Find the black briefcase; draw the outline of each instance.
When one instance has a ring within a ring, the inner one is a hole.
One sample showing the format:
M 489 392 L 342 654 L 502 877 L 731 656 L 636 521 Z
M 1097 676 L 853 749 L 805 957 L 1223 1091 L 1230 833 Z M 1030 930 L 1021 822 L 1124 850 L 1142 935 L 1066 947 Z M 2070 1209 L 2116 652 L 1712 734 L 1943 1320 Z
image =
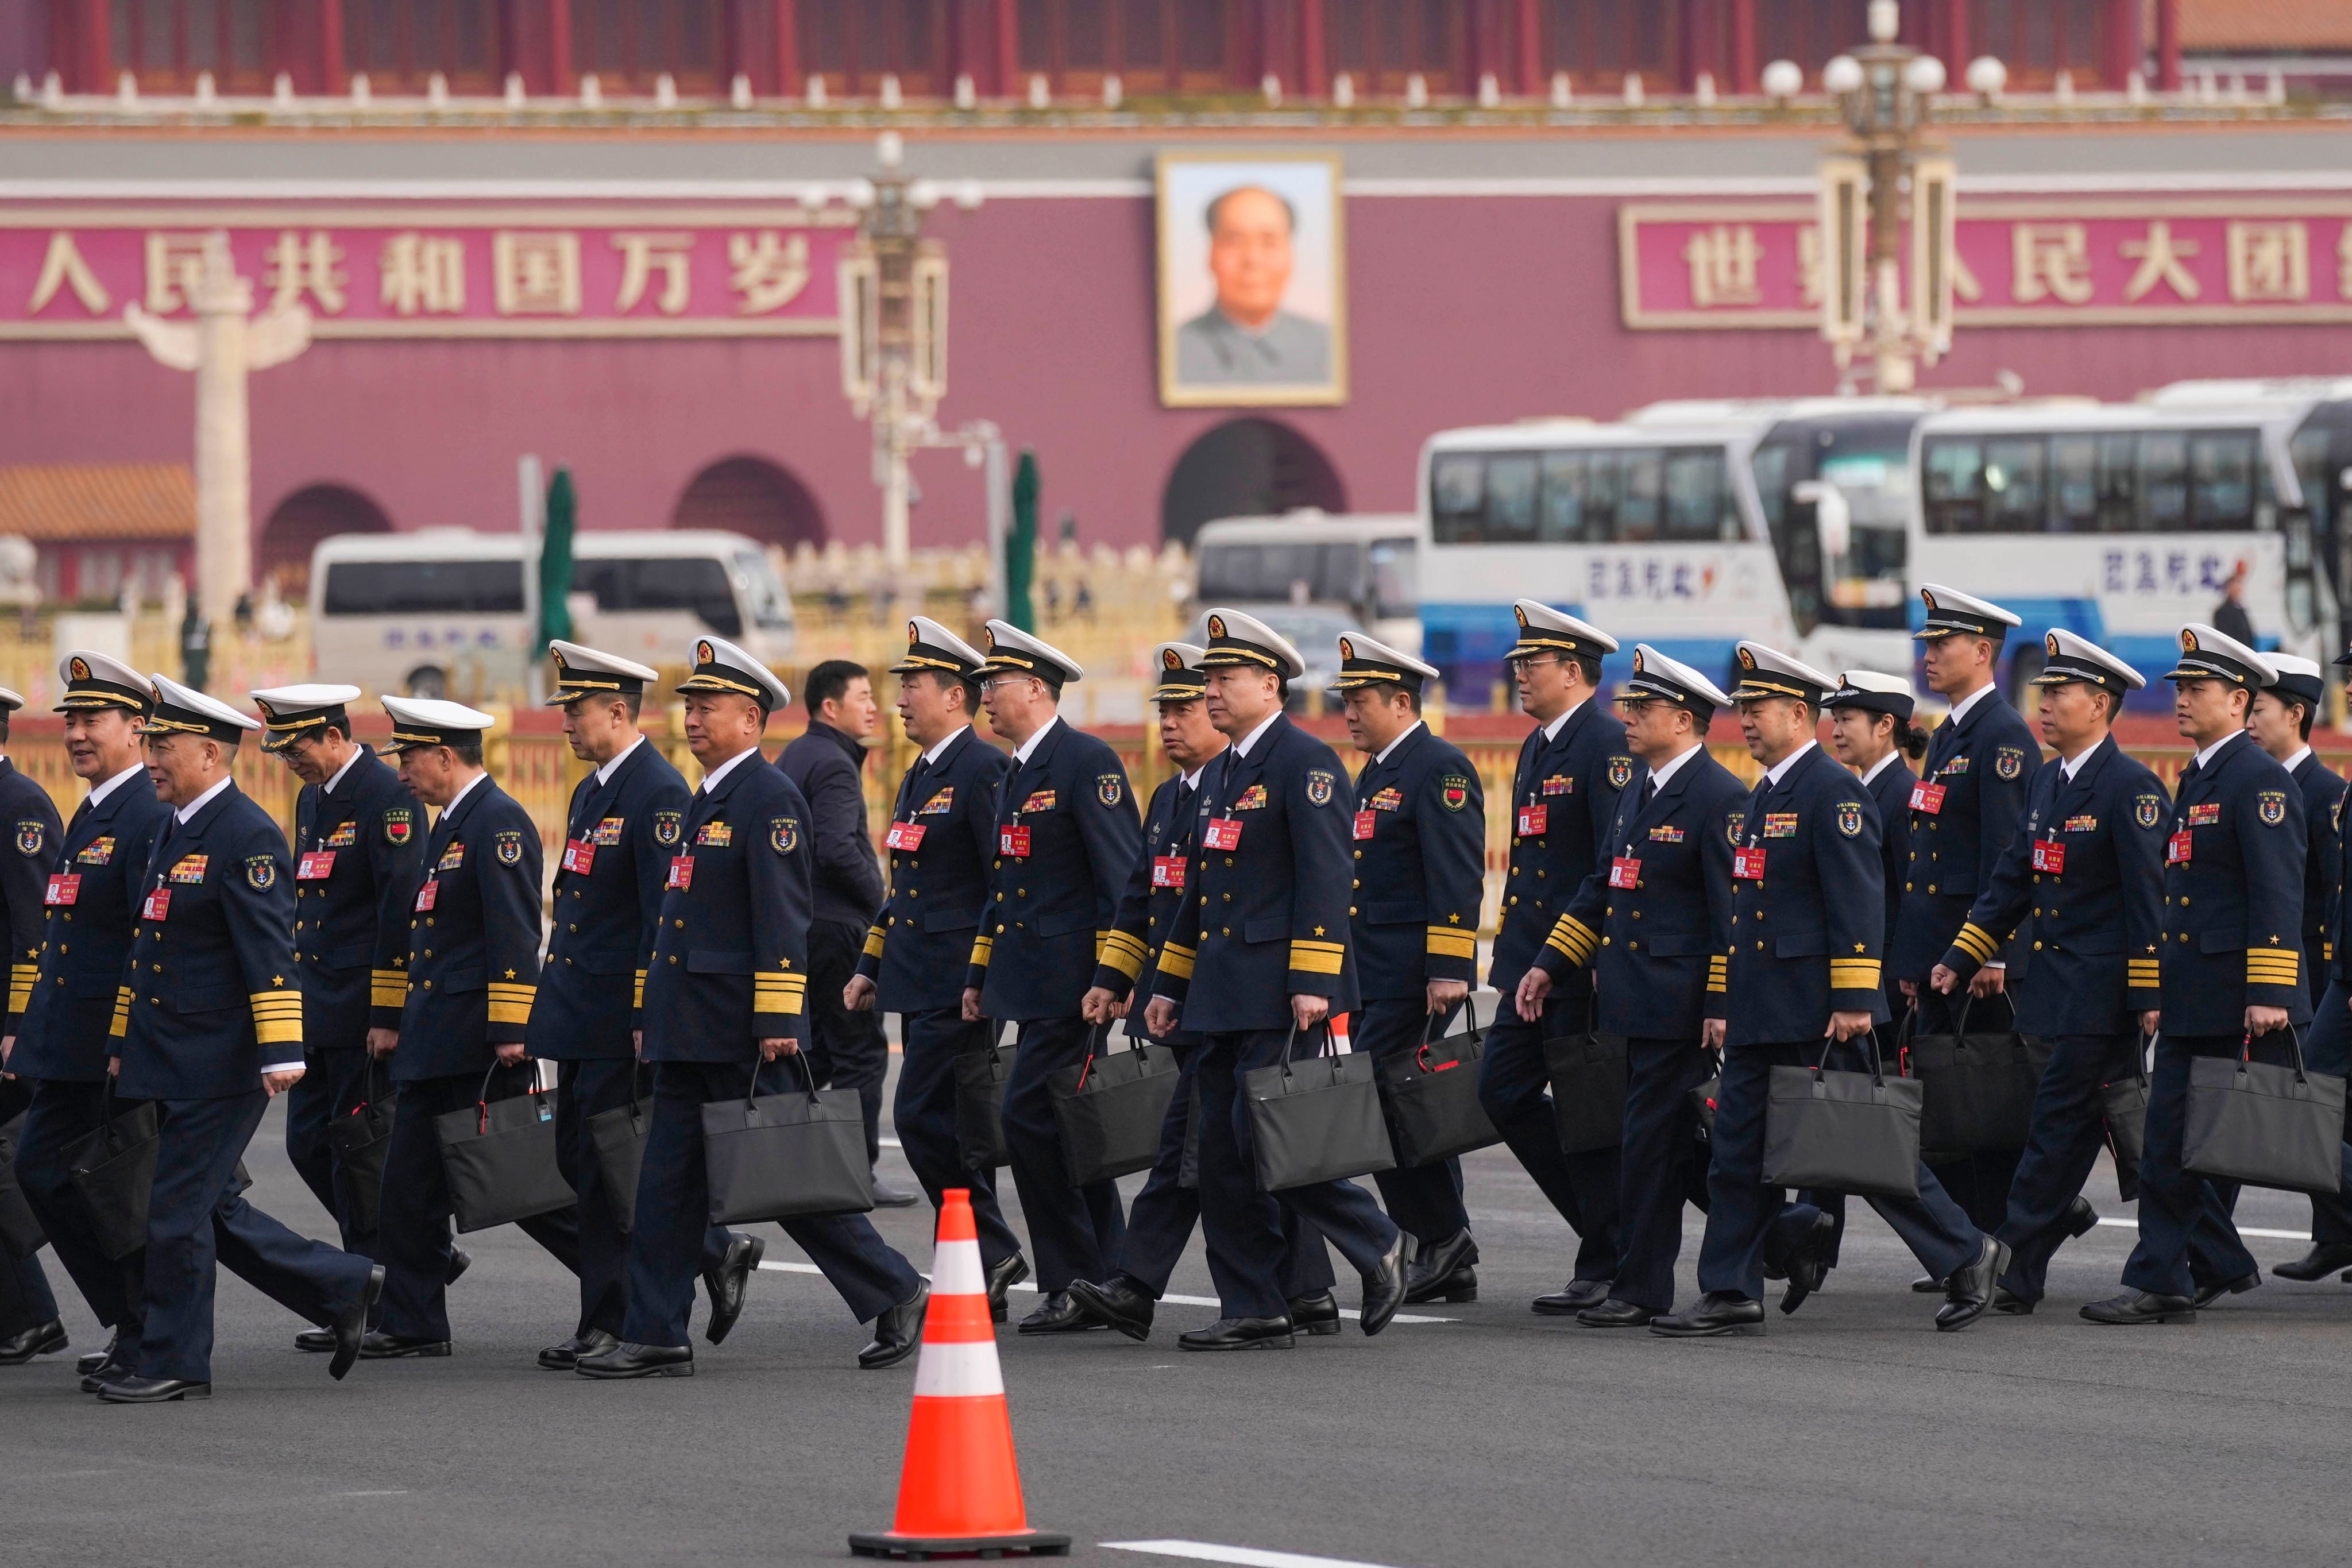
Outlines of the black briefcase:
M 1179 1067 L 1172 1048 L 1137 1038 L 1130 1049 L 1117 1053 L 1104 1052 L 1108 1026 L 1098 1026 L 1090 1038 L 1087 1058 L 1076 1067 L 1060 1068 L 1049 1075 L 1048 1083 L 1069 1182 L 1076 1186 L 1150 1168 L 1158 1157 L 1160 1129 L 1179 1079 Z
M 810 1215 L 863 1213 L 875 1207 L 860 1097 L 854 1089 L 817 1090 L 804 1053 L 794 1054 L 809 1089 L 760 1097 L 756 1061 L 747 1099 L 707 1103 L 701 1108 L 710 1224 L 724 1225 Z
M 370 1052 L 361 1072 L 360 1098 L 348 1112 L 334 1119 L 329 1133 L 342 1179 L 342 1198 L 351 1212 L 344 1217 L 354 1233 L 368 1236 L 379 1227 L 384 1165 L 395 1114 L 396 1090 L 388 1085 L 377 1092 L 377 1060 Z
M 633 1068 L 631 1102 L 616 1107 L 589 1117 L 587 1126 L 609 1210 L 622 1234 L 633 1234 L 635 1205 L 649 1124 L 649 1110 L 638 1092 L 643 1072 Z
M 1711 1143 L 1721 1088 L 1721 1079 L 1719 1071 L 1689 1091 L 1689 1100 L 1697 1120 L 1697 1137 L 1700 1142 Z
M 2147 1040 L 2137 1041 L 2134 1076 L 2103 1086 L 2099 1095 L 2104 1133 L 2114 1164 L 2120 1200 L 2134 1201 L 2139 1193 L 2139 1172 L 2145 1151 L 2145 1123 L 2151 1091 L 2146 1064 Z
M 1561 1150 L 1578 1155 L 1622 1145 L 1627 1072 L 1625 1037 L 1588 1030 L 1545 1040 L 1542 1047 L 1551 1086 L 1553 1107 Z
M 1869 1045 L 1869 1072 L 1823 1070 L 1830 1047 L 1825 1041 L 1822 1061 L 1811 1067 L 1780 1065 L 1770 1068 L 1762 1175 L 1765 1185 L 1823 1190 L 1866 1195 L 1916 1198 L 1923 1089 L 1917 1079 L 1886 1078 L 1874 1039 Z
M 2250 1039 L 2238 1058 L 2198 1057 L 2191 1060 L 2183 1144 L 2183 1168 L 2197 1174 L 2254 1185 L 2321 1194 L 2336 1194 L 2341 1189 L 2346 1079 L 2307 1071 L 2295 1032 L 2289 1028 L 2293 1065 L 2282 1067 L 2252 1061 Z
M 1258 1188 L 1267 1193 L 1393 1169 L 1396 1163 L 1381 1105 L 1373 1059 L 1368 1053 L 1331 1054 L 1293 1060 L 1298 1030 L 1293 1026 L 1278 1065 L 1246 1071 L 1242 1084 L 1251 1125 Z M 1325 1044 L 1329 1045 L 1328 1024 L 1322 1026 Z
M 457 1230 L 467 1233 L 548 1213 L 573 1205 L 577 1197 L 560 1169 L 553 1092 L 535 1088 L 525 1093 L 438 1115 L 434 1119 Z M 484 1079 L 481 1093 L 486 1096 L 495 1064 Z
M 21 1113 L 0 1128 L 0 1250 L 12 1261 L 33 1256 L 47 1241 L 46 1235 L 23 1194 L 14 1172 L 16 1152 L 21 1141 L 25 1118 Z
M 1002 1130 L 1002 1107 L 1017 1048 L 1013 1044 L 997 1045 L 992 1038 L 988 1049 L 960 1055 L 954 1061 L 956 1129 L 961 1163 L 967 1169 L 991 1169 L 1007 1164 L 1010 1153 Z
M 1956 1154 L 2021 1149 L 2029 1139 L 2032 1103 L 2049 1052 L 2011 1030 L 1970 1030 L 1968 1024 L 1972 998 L 1962 1003 L 1957 1031 L 1948 1035 L 1915 1035 L 1910 1041 L 1910 1060 L 1925 1092 L 1920 1137 L 1927 1149 Z
M 149 1205 L 159 1145 L 159 1120 L 155 1103 L 147 1100 L 118 1114 L 114 1108 L 112 1075 L 105 1084 L 100 1125 L 68 1152 L 69 1176 L 89 1218 L 93 1239 L 106 1258 L 118 1261 L 142 1248 L 146 1241 Z
M 1379 1064 L 1378 1076 L 1397 1166 L 1411 1169 L 1433 1164 L 1501 1142 L 1477 1093 L 1485 1031 L 1476 1026 L 1474 1009 L 1465 1002 L 1466 1031 L 1434 1041 L 1425 1040 L 1411 1057 L 1398 1056 Z M 1431 1016 L 1425 1033 L 1442 1026 L 1443 1014 Z

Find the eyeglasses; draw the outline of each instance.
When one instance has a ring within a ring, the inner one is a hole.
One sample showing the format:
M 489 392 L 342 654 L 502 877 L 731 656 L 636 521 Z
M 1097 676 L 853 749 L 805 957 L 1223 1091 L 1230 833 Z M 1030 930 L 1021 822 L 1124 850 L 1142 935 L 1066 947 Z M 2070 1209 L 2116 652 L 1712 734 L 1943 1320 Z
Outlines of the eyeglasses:
M 992 693 L 999 687 L 1010 685 L 1017 681 L 1037 680 L 1037 677 L 1023 675 L 1003 675 L 983 679 L 980 684 L 983 694 Z
M 1561 664 L 1567 662 L 1559 655 L 1546 653 L 1533 655 L 1517 656 L 1506 661 L 1516 671 L 1523 671 L 1547 664 Z

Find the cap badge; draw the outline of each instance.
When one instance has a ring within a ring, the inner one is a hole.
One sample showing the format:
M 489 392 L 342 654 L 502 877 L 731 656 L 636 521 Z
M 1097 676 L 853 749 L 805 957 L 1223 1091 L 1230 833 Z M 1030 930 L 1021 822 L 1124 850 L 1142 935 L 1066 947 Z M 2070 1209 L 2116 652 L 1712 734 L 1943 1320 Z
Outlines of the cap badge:
M 1923 588 L 1921 592 L 1921 595 L 1927 608 L 1931 611 L 1938 607 L 1932 592 Z
M 560 648 L 551 648 L 551 656 L 559 671 L 567 668 L 566 658 Z
M 1172 671 L 1181 668 L 1181 658 L 1173 648 L 1162 649 L 1162 661 L 1164 668 Z
M 2179 636 L 2184 652 L 2198 652 L 2199 646 L 2196 635 L 2193 630 L 2184 629 Z
M 1528 624 L 1528 616 L 1523 606 L 1514 605 L 1517 624 L 1524 628 Z
M 1343 636 L 1339 640 L 1339 646 L 1340 654 L 1343 659 L 1352 659 L 1355 656 L 1351 639 Z
M 90 678 L 90 669 L 87 660 L 76 656 L 70 662 L 70 678 L 77 680 L 85 680 Z
M 2059 646 L 2054 632 L 2045 635 L 2045 645 L 2048 655 L 2054 657 L 2059 653 Z
M 919 640 L 918 626 L 914 621 L 910 620 L 908 624 L 908 635 L 910 646 Z
M 1756 660 L 1752 651 L 1745 647 L 1741 647 L 1738 651 L 1739 661 L 1743 668 L 1753 670 L 1756 667 Z
M 1226 634 L 1226 627 L 1222 616 L 1213 615 L 1208 620 L 1207 630 L 1213 637 L 1223 638 Z
M 715 651 L 711 643 L 707 640 L 698 641 L 696 652 L 698 663 L 709 664 L 715 661 Z
M 1633 658 L 1633 669 L 1637 674 L 1642 673 L 1644 668 L 1643 652 L 1637 647 Z

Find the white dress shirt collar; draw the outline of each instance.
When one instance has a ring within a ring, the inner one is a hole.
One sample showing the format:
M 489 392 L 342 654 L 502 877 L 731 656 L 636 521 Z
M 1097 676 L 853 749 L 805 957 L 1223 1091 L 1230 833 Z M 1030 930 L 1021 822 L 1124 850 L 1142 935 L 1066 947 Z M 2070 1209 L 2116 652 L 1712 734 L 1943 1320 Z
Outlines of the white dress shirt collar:
M 1562 728 L 1590 699 L 1585 699 L 1573 704 L 1549 722 L 1540 726 L 1547 742 L 1556 740 Z
M 926 764 L 936 765 L 943 752 L 962 734 L 971 728 L 969 724 L 960 726 L 923 753 L 923 760 Z
M 331 794 L 356 764 L 362 753 L 362 748 L 354 744 L 345 762 L 322 786 L 323 793 Z
M 2312 754 L 2312 749 L 2308 744 L 2305 744 L 2287 758 L 2282 760 L 2282 766 L 2291 773 L 2300 767 L 2303 762 Z
M 1016 765 L 1025 764 L 1059 721 L 1057 713 L 1052 715 L 1029 737 L 1015 749 L 1013 755 Z
M 1953 702 L 1948 711 L 1948 721 L 1957 723 L 1962 720 L 1994 689 L 1994 683 L 1989 682 Z
M 608 783 L 612 775 L 637 747 L 645 743 L 645 737 L 641 733 L 618 754 L 594 770 L 596 781 L 599 785 Z
M 1902 754 L 1899 748 L 1891 750 L 1867 769 L 1861 777 L 1861 782 L 1866 786 L 1895 762 Z
M 455 809 L 463 799 L 488 777 L 487 771 L 478 771 L 474 775 L 441 810 L 443 816 Z
M 1802 746 L 1777 764 L 1766 770 L 1764 777 L 1769 786 L 1776 787 L 1792 767 L 1809 752 L 1817 749 L 1819 742 L 1808 739 Z
M 759 746 L 753 745 L 707 773 L 699 786 L 699 793 L 707 795 L 715 789 L 719 783 L 748 758 L 761 757 Z
M 1681 768 L 1704 748 L 1703 743 L 1696 743 L 1664 763 L 1654 766 L 1648 776 L 1654 793 L 1664 786 Z
M 1248 735 L 1235 742 L 1233 749 L 1238 757 L 1246 758 L 1255 744 L 1283 715 L 1283 710 L 1278 707 L 1269 716 L 1250 731 Z
M 93 808 L 135 775 L 144 775 L 145 770 L 142 763 L 134 763 L 93 786 L 89 793 L 87 804 Z
M 1423 721 L 1416 719 L 1413 723 L 1376 753 L 1372 759 L 1375 763 L 1384 763 L 1398 748 L 1416 731 L 1423 728 Z
M 2095 752 L 2104 741 L 2104 736 L 2100 742 L 2095 742 L 2075 755 L 2062 759 L 2060 765 L 2067 781 L 2071 783 L 2076 776 L 2081 767 L 2091 754 Z
M 192 802 L 175 811 L 176 822 L 184 826 L 196 814 L 235 783 L 233 777 L 225 776 Z
M 2207 770 L 2221 751 L 2247 734 L 2242 729 L 2230 732 L 2209 746 L 2198 752 L 2194 759 L 2195 765 L 2201 771 Z

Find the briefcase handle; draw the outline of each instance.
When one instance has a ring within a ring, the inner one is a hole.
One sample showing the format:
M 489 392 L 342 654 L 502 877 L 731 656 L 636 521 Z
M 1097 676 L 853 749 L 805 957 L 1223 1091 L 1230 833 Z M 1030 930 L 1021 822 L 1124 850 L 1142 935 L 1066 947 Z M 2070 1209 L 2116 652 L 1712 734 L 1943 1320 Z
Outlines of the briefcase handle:
M 1885 1081 L 1883 1062 L 1875 1037 L 1874 1029 L 1866 1029 L 1862 1035 L 1869 1040 L 1870 1071 L 1874 1087 L 1883 1089 Z M 1837 1042 L 1833 1039 L 1825 1037 L 1821 1058 L 1811 1067 L 1815 1095 L 1821 1094 L 1821 1076 L 1826 1068 L 1826 1058 Z
M 1286 1079 L 1292 1076 L 1292 1048 L 1297 1042 L 1300 1032 L 1295 1017 L 1287 1034 L 1280 1064 Z M 1328 1016 L 1313 1027 L 1319 1030 L 1328 1047 L 1330 1041 L 1330 1024 Z M 1315 1053 L 1318 1057 L 1328 1053 L 1319 1050 Z
M 751 1079 L 745 1104 L 747 1124 L 753 1120 L 759 1093 L 758 1078 L 763 1063 L 755 1046 Z M 807 1060 L 807 1051 L 805 1047 L 783 1058 L 794 1061 L 799 1065 L 807 1084 L 807 1095 L 812 1105 L 818 1103 L 818 1086 L 814 1083 L 813 1068 Z
M 363 1057 L 362 1077 L 359 1088 L 359 1096 L 346 1114 L 356 1116 L 371 1106 L 374 1098 L 374 1087 L 376 1071 L 380 1064 L 373 1052 L 362 1046 Z
M 1108 1025 L 1107 1021 L 1097 1024 L 1090 1030 L 1087 1039 L 1087 1051 L 1083 1062 L 1074 1092 L 1083 1092 L 1090 1077 L 1091 1066 L 1098 1054 L 1108 1054 L 1101 1049 L 1107 1043 Z
M 487 1070 L 478 1093 L 478 1136 L 488 1135 L 488 1103 L 487 1094 L 492 1079 L 500 1067 L 510 1065 L 499 1060 L 494 1054 L 491 1066 Z M 536 1080 L 537 1068 L 534 1058 L 533 1086 L 526 1094 L 535 1097 L 547 1091 L 539 1087 Z
M 1416 1065 L 1425 1073 L 1437 1070 L 1429 1058 L 1429 1047 L 1434 1041 L 1436 1031 L 1443 1026 L 1444 1013 L 1431 1013 L 1424 1032 L 1424 1038 L 1416 1050 Z M 1477 1032 L 1475 1011 L 1475 998 L 1465 994 L 1463 1005 L 1468 1027 L 1466 1032 L 1473 1034 Z
M 1895 1050 L 1898 1077 L 1912 1078 L 1910 1060 L 1911 1042 L 1916 1035 L 1920 1011 L 1917 997 L 1909 998 L 1902 1018 L 1897 1025 Z
M 2290 1024 L 2284 1026 L 2289 1035 L 2295 1079 L 2298 1084 L 2307 1086 L 2306 1068 L 2300 1045 L 2299 1032 Z M 2251 1060 L 2252 1032 L 2247 1032 L 2242 1039 L 2242 1068 Z M 2264 1033 L 2274 1033 L 2279 1031 L 2272 1030 Z
M 116 1129 L 117 1125 L 114 1106 L 118 1073 L 109 1071 L 103 1081 L 100 1128 L 105 1136 L 109 1156 L 121 1152 L 128 1145 L 121 1140 Z

